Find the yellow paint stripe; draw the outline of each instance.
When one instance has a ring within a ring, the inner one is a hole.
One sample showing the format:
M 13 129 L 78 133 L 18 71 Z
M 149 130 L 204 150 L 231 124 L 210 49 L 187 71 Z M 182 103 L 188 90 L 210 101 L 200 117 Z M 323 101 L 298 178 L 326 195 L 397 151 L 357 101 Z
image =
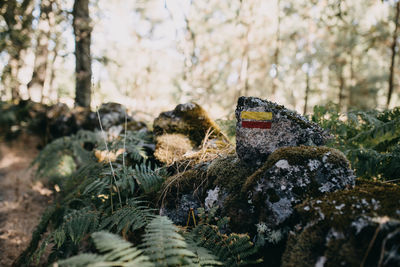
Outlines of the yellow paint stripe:
M 259 120 L 272 120 L 272 112 L 262 112 L 246 111 L 242 111 L 241 115 L 241 119 Z

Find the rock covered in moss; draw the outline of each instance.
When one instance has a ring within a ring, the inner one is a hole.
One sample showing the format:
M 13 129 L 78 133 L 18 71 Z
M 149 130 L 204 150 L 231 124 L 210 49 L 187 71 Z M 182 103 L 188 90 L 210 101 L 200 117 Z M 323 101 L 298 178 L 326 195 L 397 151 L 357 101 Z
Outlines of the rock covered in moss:
M 298 114 L 272 102 L 253 97 L 239 97 L 235 114 L 237 119 L 236 132 L 236 150 L 239 157 L 247 163 L 260 166 L 272 152 L 279 148 L 283 147 L 305 145 L 319 146 L 324 144 L 329 137 L 318 125 L 308 121 L 306 118 Z
M 164 183 L 160 191 L 161 195 L 159 196 L 160 202 L 160 214 L 168 216 L 175 224 L 181 225 L 185 225 L 191 208 L 196 212 L 197 208 L 204 207 L 205 192 L 210 188 L 210 182 L 207 173 L 207 169 L 210 163 L 203 163 L 205 164 L 200 164 L 189 170 L 177 174 L 168 178 Z
M 247 177 L 253 173 L 255 169 L 239 160 L 236 155 L 226 155 L 205 163 L 197 165 L 194 168 L 171 177 L 165 182 L 162 191 L 166 193 L 161 197 L 162 200 L 161 211 L 176 223 L 179 223 L 187 218 L 189 208 L 183 204 L 186 200 L 190 199 L 191 207 L 194 208 L 201 207 L 209 210 L 213 208 L 218 210 L 217 215 L 221 217 L 230 217 L 229 228 L 233 231 L 244 233 L 249 231 L 248 227 L 252 227 L 254 223 L 249 215 L 249 206 L 243 194 L 241 193 L 242 187 Z
M 290 217 L 293 213 L 295 205 L 300 203 L 308 197 L 316 197 L 328 192 L 331 192 L 353 186 L 355 179 L 353 172 L 350 168 L 349 163 L 343 154 L 337 150 L 331 148 L 323 147 L 300 146 L 298 147 L 289 147 L 281 148 L 272 153 L 265 164 L 246 180 L 243 190 L 247 195 L 249 204 L 251 202 L 252 211 L 257 218 L 259 222 L 263 222 L 268 227 L 274 229 Z
M 212 131 L 211 137 L 216 137 L 220 135 L 220 130 L 213 120 L 211 120 L 206 111 L 202 107 L 195 103 L 187 103 L 185 104 L 179 104 L 174 110 L 161 113 L 154 121 L 153 127 L 155 135 L 159 136 L 166 133 L 176 133 L 185 135 L 197 146 L 201 144 L 206 135 L 209 130 Z
M 308 200 L 297 206 L 296 209 L 300 222 L 289 235 L 287 246 L 282 258 L 282 266 L 288 267 L 295 266 L 374 266 L 400 266 L 400 186 L 391 184 L 358 180 L 355 189 L 334 192 L 319 198 Z

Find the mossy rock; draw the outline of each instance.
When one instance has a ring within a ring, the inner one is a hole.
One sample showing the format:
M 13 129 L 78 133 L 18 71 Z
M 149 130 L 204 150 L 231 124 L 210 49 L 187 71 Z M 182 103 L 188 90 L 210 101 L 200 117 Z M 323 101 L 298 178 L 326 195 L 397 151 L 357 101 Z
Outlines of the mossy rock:
M 272 153 L 265 164 L 246 180 L 242 190 L 248 197 L 248 202 L 252 203 L 252 209 L 258 217 L 259 222 L 263 222 L 269 227 L 273 229 L 285 222 L 292 215 L 295 205 L 300 203 L 308 197 L 318 197 L 327 192 L 331 192 L 353 186 L 355 177 L 351 169 L 347 160 L 343 154 L 335 149 L 324 147 L 298 146 L 300 147 L 287 147 L 279 149 Z
M 162 185 L 159 196 L 157 197 L 160 209 L 160 213 L 167 216 L 176 224 L 181 225 L 185 225 L 190 209 L 192 209 L 196 212 L 197 208 L 203 206 L 206 191 L 209 189 L 212 184 L 207 175 L 207 171 L 208 163 L 204 163 L 196 166 L 193 168 L 183 172 L 178 173 L 168 178 Z
M 200 145 L 206 136 L 207 133 L 210 129 L 211 133 L 210 138 L 213 138 L 222 136 L 220 129 L 214 121 L 209 117 L 207 113 L 202 107 L 195 103 L 179 104 L 173 111 L 163 112 L 154 120 L 153 129 L 155 135 L 159 136 L 166 133 L 178 133 L 187 136 L 196 146 Z
M 161 162 L 167 165 L 171 165 L 178 161 L 184 160 L 183 156 L 187 153 L 193 150 L 194 146 L 192 142 L 189 138 L 181 134 L 163 134 L 163 135 L 156 137 L 156 148 L 154 154 L 155 158 Z
M 241 194 L 241 189 L 247 177 L 253 173 L 254 169 L 240 161 L 236 155 L 230 155 L 216 158 L 210 162 L 197 165 L 193 168 L 184 172 L 175 175 L 167 179 L 161 191 L 165 193 L 160 197 L 165 214 L 175 221 L 181 221 L 188 216 L 184 211 L 180 219 L 176 217 L 177 210 L 182 209 L 184 210 L 182 198 L 186 200 L 191 199 L 195 199 L 198 207 L 202 207 L 208 209 L 218 206 L 219 210 L 218 214 L 222 217 L 227 216 L 231 218 L 230 224 L 231 229 L 240 230 L 239 232 L 248 232 L 244 227 L 244 219 L 248 218 L 248 211 L 249 207 L 246 202 L 245 195 Z
M 400 266 L 400 253 L 399 249 L 400 239 L 400 186 L 392 184 L 362 180 L 358 180 L 354 189 L 334 192 L 319 198 L 308 200 L 296 206 L 296 214 L 300 222 L 289 237 L 286 249 L 282 257 L 282 267 L 299 266 Z
M 237 155 L 229 155 L 215 159 L 209 166 L 207 172 L 209 179 L 213 181 L 213 188 L 208 191 L 204 202 L 206 208 L 211 208 L 214 206 L 218 206 L 220 217 L 229 217 L 229 230 L 234 232 L 243 233 L 251 232 L 254 225 L 253 219 L 250 212 L 250 207 L 247 202 L 246 195 L 242 193 L 242 188 L 245 181 L 255 170 L 255 168 L 246 164 L 237 157 Z

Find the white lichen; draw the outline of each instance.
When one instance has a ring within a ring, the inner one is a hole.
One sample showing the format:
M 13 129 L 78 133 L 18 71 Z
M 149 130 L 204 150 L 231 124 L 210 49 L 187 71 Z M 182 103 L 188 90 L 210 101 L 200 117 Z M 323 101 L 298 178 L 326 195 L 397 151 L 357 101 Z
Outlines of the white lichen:
M 290 166 L 287 160 L 282 159 L 275 163 L 275 166 L 281 169 L 289 169 L 290 167 Z
M 207 191 L 208 194 L 206 198 L 205 199 L 205 208 L 206 210 L 210 210 L 218 201 L 218 198 L 220 189 L 217 185 L 214 190 L 211 189 Z
M 327 260 L 328 259 L 324 256 L 320 256 L 317 261 L 315 265 L 315 267 L 324 267 L 325 263 Z
M 312 171 L 316 170 L 321 166 L 321 162 L 318 160 L 314 160 L 310 159 L 308 163 L 308 166 L 311 172 Z

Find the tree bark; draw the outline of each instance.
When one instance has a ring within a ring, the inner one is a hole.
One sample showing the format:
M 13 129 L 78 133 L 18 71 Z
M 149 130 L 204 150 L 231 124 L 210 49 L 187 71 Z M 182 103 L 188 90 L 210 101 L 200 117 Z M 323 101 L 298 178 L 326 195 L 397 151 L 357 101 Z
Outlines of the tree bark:
M 391 61 L 389 69 L 388 91 L 387 101 L 386 106 L 386 108 L 389 108 L 390 103 L 393 91 L 394 83 L 394 70 L 396 54 L 397 46 L 398 31 L 399 25 L 400 6 L 400 2 L 398 1 L 396 5 L 396 12 L 394 21 L 395 25 L 395 29 L 393 33 L 391 49 Z
M 91 78 L 92 74 L 91 67 L 91 55 L 90 51 L 91 37 L 91 30 L 92 32 L 91 21 L 89 15 L 89 0 L 75 0 L 73 10 L 73 24 L 75 39 L 75 47 L 76 69 L 76 77 L 75 100 L 75 106 L 90 107 L 91 97 Z
M 32 96 L 32 91 L 40 92 L 40 102 L 44 101 L 43 100 L 43 91 L 45 83 L 47 67 L 48 59 L 48 46 L 49 42 L 51 25 L 50 21 L 54 15 L 52 8 L 53 0 L 42 0 L 40 7 L 41 11 L 38 28 L 39 31 L 37 39 L 37 45 L 35 53 L 34 69 L 31 80 L 28 84 L 28 90 L 31 98 Z
M 339 112 L 341 109 L 343 104 L 344 96 L 345 86 L 346 88 L 344 73 L 344 68 L 345 62 L 344 64 L 340 63 L 340 68 L 338 76 L 339 80 L 339 89 L 338 102 L 338 106 Z
M 276 39 L 276 46 L 273 59 L 273 63 L 275 67 L 275 76 L 273 77 L 272 84 L 271 100 L 275 102 L 275 96 L 277 89 L 278 85 L 279 73 L 279 64 L 280 44 L 281 43 L 280 36 L 280 26 L 281 22 L 280 9 L 280 0 L 277 0 L 277 20 Z
M 303 115 L 306 115 L 308 106 L 308 100 L 310 89 L 310 78 L 309 69 L 307 69 L 306 74 L 306 84 L 305 95 L 304 104 Z

